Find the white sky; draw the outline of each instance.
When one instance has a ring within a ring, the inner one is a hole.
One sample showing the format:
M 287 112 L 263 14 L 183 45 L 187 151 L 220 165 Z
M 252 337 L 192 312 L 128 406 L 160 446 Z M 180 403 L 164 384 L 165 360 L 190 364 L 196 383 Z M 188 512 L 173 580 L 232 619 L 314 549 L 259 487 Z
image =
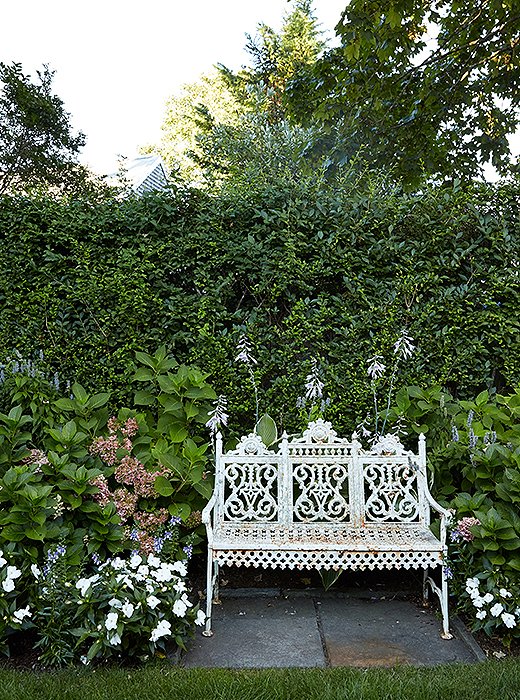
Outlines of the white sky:
M 74 129 L 83 131 L 88 138 L 82 160 L 100 173 L 115 170 L 117 155 L 134 156 L 139 146 L 158 141 L 166 99 L 183 84 L 194 80 L 218 61 L 235 70 L 248 61 L 244 50 L 246 33 L 254 34 L 258 23 L 263 22 L 279 30 L 282 18 L 291 6 L 286 0 L 151 0 L 143 1 L 125 0 L 4 0 L 0 28 L 0 62 L 21 62 L 25 73 L 32 73 L 46 63 L 57 72 L 52 86 L 71 115 Z M 316 14 L 329 38 L 348 0 L 314 0 Z

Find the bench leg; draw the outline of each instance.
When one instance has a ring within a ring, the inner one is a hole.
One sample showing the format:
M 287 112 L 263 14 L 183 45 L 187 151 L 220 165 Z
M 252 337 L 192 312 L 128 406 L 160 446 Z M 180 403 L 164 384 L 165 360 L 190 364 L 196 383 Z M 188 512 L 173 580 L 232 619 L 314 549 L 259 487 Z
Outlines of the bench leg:
M 423 572 L 423 605 L 427 606 L 429 598 L 428 579 L 429 569 L 425 568 Z
M 441 567 L 441 588 L 438 587 L 430 575 L 426 577 L 426 583 L 438 597 L 440 602 L 442 617 L 443 631 L 441 635 L 442 638 L 448 640 L 453 638 L 449 630 L 448 592 L 448 581 L 446 576 L 444 567 Z
M 205 629 L 202 633 L 203 636 L 209 637 L 213 635 L 211 627 L 212 604 L 213 600 L 213 550 L 208 547 L 207 576 L 206 603 L 206 620 Z
M 442 579 L 441 602 L 441 609 L 443 617 L 443 634 L 441 635 L 443 639 L 451 639 L 452 637 L 449 631 L 448 601 L 448 582 L 447 577 L 445 573 L 445 568 L 443 565 L 442 570 Z

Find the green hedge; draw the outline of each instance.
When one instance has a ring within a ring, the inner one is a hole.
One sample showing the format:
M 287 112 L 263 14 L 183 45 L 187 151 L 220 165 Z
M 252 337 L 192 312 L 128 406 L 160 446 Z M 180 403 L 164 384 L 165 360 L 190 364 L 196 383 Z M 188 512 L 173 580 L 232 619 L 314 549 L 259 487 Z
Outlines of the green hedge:
M 0 359 L 12 356 L 15 348 L 26 358 L 36 358 L 41 349 L 49 372 L 92 389 L 111 389 L 113 402 L 128 402 L 134 349 L 153 351 L 162 343 L 181 361 L 201 366 L 217 390 L 228 395 L 233 429 L 247 429 L 253 422 L 253 397 L 245 368 L 234 363 L 238 336 L 247 331 L 255 350 L 262 411 L 266 410 L 289 431 L 297 426 L 296 398 L 301 394 L 312 356 L 320 357 L 331 406 L 327 415 L 342 430 L 351 430 L 372 405 L 366 375 L 367 359 L 377 352 L 391 362 L 392 345 L 404 326 L 416 340 L 419 350 L 403 368 L 400 384 L 444 384 L 458 397 L 473 395 L 485 387 L 511 388 L 520 381 L 518 184 L 445 188 L 440 186 L 410 195 L 375 179 L 369 182 L 333 187 L 276 183 L 217 196 L 183 188 L 138 199 L 97 203 L 13 198 L 0 200 Z

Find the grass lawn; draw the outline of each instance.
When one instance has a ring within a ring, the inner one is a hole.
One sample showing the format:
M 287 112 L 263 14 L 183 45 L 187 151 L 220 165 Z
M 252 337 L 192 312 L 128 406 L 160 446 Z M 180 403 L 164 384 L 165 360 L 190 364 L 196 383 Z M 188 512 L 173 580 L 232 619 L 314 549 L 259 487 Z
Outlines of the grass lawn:
M 83 669 L 38 673 L 0 668 L 0 700 L 147 700 L 213 700 L 278 700 L 351 700 L 520 700 L 520 661 L 512 659 L 469 665 L 451 665 L 432 668 L 358 669 L 302 669 L 243 671 L 194 669 L 184 669 L 165 664 L 135 670 L 122 668 L 89 670 Z

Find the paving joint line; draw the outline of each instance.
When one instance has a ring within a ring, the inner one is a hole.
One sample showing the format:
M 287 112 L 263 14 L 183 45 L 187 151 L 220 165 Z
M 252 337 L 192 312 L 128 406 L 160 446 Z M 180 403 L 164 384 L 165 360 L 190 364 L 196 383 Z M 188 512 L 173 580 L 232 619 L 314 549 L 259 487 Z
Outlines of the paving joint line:
M 325 665 L 326 669 L 331 667 L 331 663 L 326 642 L 321 615 L 320 608 L 321 602 L 314 597 L 312 598 L 315 611 L 317 628 L 320 638 Z

